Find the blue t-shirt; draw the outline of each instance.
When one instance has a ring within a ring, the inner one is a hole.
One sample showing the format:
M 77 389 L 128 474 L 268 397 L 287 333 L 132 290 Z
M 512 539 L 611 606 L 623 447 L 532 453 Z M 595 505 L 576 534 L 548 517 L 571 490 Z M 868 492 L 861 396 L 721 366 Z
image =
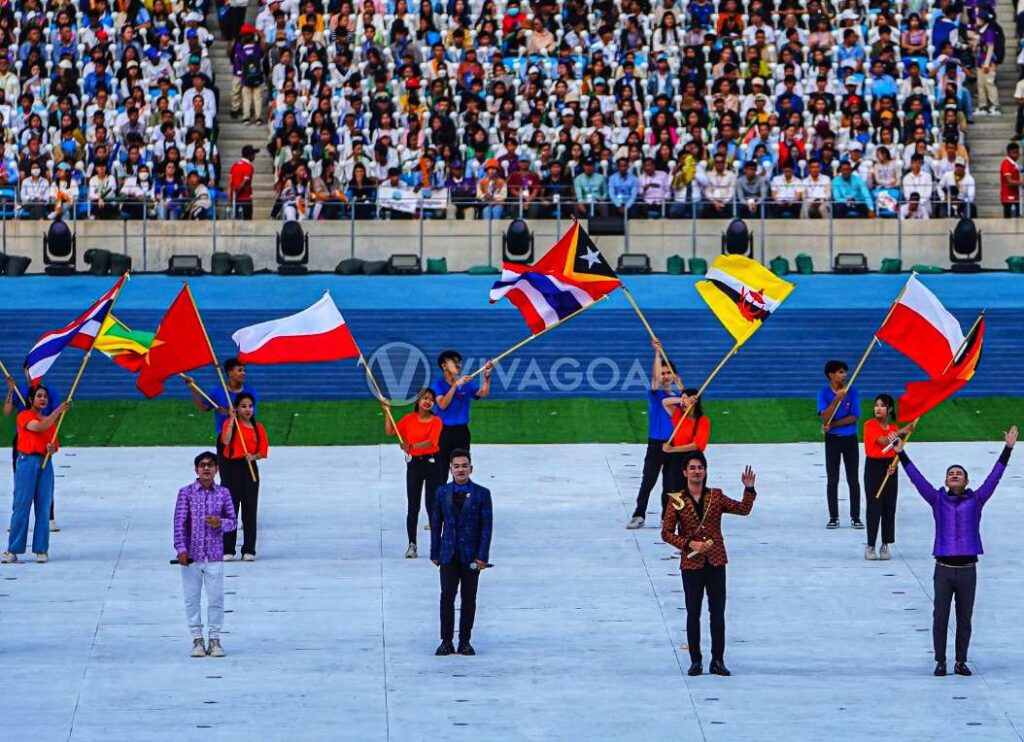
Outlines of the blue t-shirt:
M 842 402 L 838 405 L 832 420 L 837 420 L 851 415 L 858 419 L 860 409 L 859 394 L 855 388 L 851 387 Z M 830 387 L 825 387 L 818 393 L 818 414 L 826 411 L 837 395 Z M 856 421 L 850 424 L 839 427 L 830 428 L 829 434 L 845 436 L 851 435 L 856 436 L 857 432 L 857 426 Z
M 468 425 L 470 420 L 470 402 L 480 390 L 480 385 L 474 379 L 456 390 L 447 408 L 442 410 L 439 404 L 435 409 L 445 427 L 460 425 Z M 439 399 L 447 394 L 452 385 L 445 380 L 444 376 L 439 376 L 431 385 L 431 389 Z
M 663 406 L 663 400 L 672 395 L 660 388 L 656 390 L 647 390 L 648 400 L 649 438 L 656 440 L 667 441 L 671 436 L 674 425 L 670 416 Z
M 223 386 L 217 386 L 211 391 L 207 392 L 208 396 L 217 403 L 216 406 L 225 408 L 229 407 L 227 398 L 225 395 Z M 229 415 L 214 411 L 215 425 L 215 437 L 219 438 L 221 434 L 225 421 L 229 419 Z M 253 389 L 247 385 L 243 385 L 243 389 L 239 392 L 231 392 L 232 400 L 237 394 L 246 393 L 251 394 L 254 399 L 254 416 L 256 413 L 256 395 Z M 205 405 L 208 409 L 212 409 L 209 403 L 204 400 Z

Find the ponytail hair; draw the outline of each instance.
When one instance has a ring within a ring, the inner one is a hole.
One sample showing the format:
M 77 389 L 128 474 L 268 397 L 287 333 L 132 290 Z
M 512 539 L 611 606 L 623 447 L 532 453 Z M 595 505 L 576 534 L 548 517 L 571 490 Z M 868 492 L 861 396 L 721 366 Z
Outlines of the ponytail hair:
M 256 451 L 258 452 L 261 443 L 261 439 L 258 422 L 255 413 L 256 402 L 254 397 L 251 393 L 243 391 L 237 394 L 233 399 L 233 405 L 236 410 L 241 401 L 248 400 L 253 404 L 253 414 L 250 419 L 254 431 L 256 443 Z M 232 441 L 232 447 L 234 446 L 235 438 Z M 241 436 L 241 431 L 239 430 L 237 435 Z

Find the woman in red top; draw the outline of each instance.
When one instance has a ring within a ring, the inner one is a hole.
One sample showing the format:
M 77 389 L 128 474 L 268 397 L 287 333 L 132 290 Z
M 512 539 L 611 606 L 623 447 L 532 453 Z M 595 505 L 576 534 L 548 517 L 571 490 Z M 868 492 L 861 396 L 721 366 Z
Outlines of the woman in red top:
M 63 403 L 45 417 L 42 413 L 49 401 L 48 389 L 41 385 L 30 387 L 27 398 L 30 407 L 17 415 L 17 458 L 15 472 L 13 507 L 8 548 L 0 558 L 1 563 L 13 563 L 26 551 L 29 513 L 34 504 L 35 518 L 32 548 L 38 563 L 48 562 L 49 530 L 49 515 L 54 485 L 53 463 L 43 466 L 46 455 L 55 453 L 58 445 L 55 435 L 57 422 L 68 408 L 68 403 Z
M 897 475 L 889 476 L 880 499 L 875 496 L 886 474 L 887 469 L 898 454 L 895 450 L 884 450 L 894 441 L 913 430 L 914 423 L 899 429 L 893 421 L 895 404 L 893 398 L 887 394 L 880 394 L 874 399 L 873 417 L 865 422 L 863 430 L 865 454 L 864 487 L 867 500 L 867 545 L 865 551 L 865 560 L 890 559 L 889 545 L 895 541 L 895 518 L 897 502 Z M 880 521 L 882 533 L 882 543 L 880 555 L 876 556 L 875 545 Z
M 414 411 L 407 414 L 397 422 L 397 431 L 386 411 L 390 404 L 385 400 L 380 401 L 385 410 L 386 435 L 399 435 L 401 447 L 406 454 L 407 465 L 406 480 L 408 506 L 406 524 L 409 543 L 405 556 L 409 558 L 417 558 L 417 529 L 421 491 L 426 490 L 427 523 L 425 528 L 429 530 L 436 490 L 441 484 L 441 473 L 437 457 L 443 421 L 433 413 L 437 398 L 431 389 L 425 388 L 417 395 L 414 405 Z
M 685 389 L 680 397 L 667 397 L 662 402 L 663 406 L 672 418 L 672 422 L 675 433 L 670 441 L 663 444 L 663 451 L 672 456 L 668 467 L 669 481 L 666 485 L 668 492 L 675 493 L 681 491 L 684 480 L 682 470 L 686 453 L 695 451 L 704 452 L 709 441 L 711 427 L 710 420 L 703 412 L 702 405 L 696 389 Z M 692 412 L 684 419 L 685 411 L 692 406 Z
M 269 440 L 264 426 L 256 420 L 254 413 L 254 397 L 246 391 L 235 396 L 229 418 L 225 421 L 221 433 L 221 442 L 223 446 L 223 463 L 221 469 L 221 484 L 230 491 L 236 513 L 241 520 L 244 536 L 241 552 L 243 561 L 254 561 L 256 556 L 257 518 L 259 487 L 259 470 L 256 462 L 268 456 Z M 232 561 L 235 557 L 237 531 L 224 532 L 224 561 Z M 255 478 L 249 469 L 247 461 L 251 463 Z

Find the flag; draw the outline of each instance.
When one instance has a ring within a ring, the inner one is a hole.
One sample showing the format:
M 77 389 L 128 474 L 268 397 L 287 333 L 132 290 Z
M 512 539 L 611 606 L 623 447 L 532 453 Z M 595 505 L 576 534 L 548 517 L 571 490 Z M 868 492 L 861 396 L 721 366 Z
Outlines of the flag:
M 163 382 L 172 375 L 192 370 L 199 367 L 216 363 L 208 337 L 187 284 L 179 293 L 158 326 L 150 348 L 144 356 L 136 386 L 147 397 L 155 397 L 164 391 Z
M 145 360 L 145 355 L 153 344 L 154 334 L 150 332 L 132 330 L 116 318 L 113 314 L 109 313 L 104 321 L 94 347 L 120 366 L 133 373 L 139 373 Z
M 299 313 L 242 328 L 233 334 L 232 338 L 239 348 L 238 358 L 242 363 L 263 364 L 322 362 L 358 357 L 359 350 L 346 322 L 327 291 L 317 302 Z
M 777 309 L 796 286 L 781 279 L 756 261 L 740 255 L 721 255 L 715 258 L 705 279 L 697 282 L 696 287 L 701 296 L 728 332 L 734 337 L 737 347 L 746 342 Z
M 915 381 L 907 383 L 906 392 L 899 398 L 898 413 L 899 421 L 903 422 L 921 417 L 964 386 L 974 375 L 981 356 L 985 326 L 983 316 L 963 343 L 957 354 L 953 357 L 951 365 L 940 374 L 926 381 Z
M 127 277 L 126 273 L 84 313 L 71 323 L 60 329 L 44 334 L 26 355 L 25 362 L 34 383 L 43 377 L 60 355 L 63 350 L 69 346 L 88 351 L 92 348 L 97 335 Z
M 577 221 L 570 228 L 548 252 L 532 266 L 505 262 L 501 278 L 492 286 L 489 302 L 494 303 L 505 296 L 520 310 L 533 335 L 542 332 L 622 286 L 621 281 L 586 232 Z
M 959 348 L 963 345 L 964 337 L 959 322 L 941 303 L 936 296 L 912 275 L 905 288 L 886 320 L 876 334 L 877 339 L 886 343 L 912 360 L 933 379 L 943 374 L 949 369 Z

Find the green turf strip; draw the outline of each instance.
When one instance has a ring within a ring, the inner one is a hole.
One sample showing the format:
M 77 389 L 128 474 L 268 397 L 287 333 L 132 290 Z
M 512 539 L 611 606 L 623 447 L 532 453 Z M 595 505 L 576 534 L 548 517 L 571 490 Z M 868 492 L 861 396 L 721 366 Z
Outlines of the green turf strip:
M 536 401 L 479 401 L 474 404 L 472 426 L 475 443 L 540 443 L 645 442 L 647 438 L 646 401 L 575 399 Z M 213 442 L 212 415 L 199 412 L 186 400 L 76 402 L 59 435 L 64 445 L 93 446 L 203 445 Z M 381 410 L 373 401 L 297 402 L 264 402 L 259 405 L 259 418 L 267 428 L 272 445 L 353 445 L 386 442 Z M 712 421 L 712 443 L 777 443 L 821 440 L 813 399 L 747 399 L 743 400 L 708 400 L 706 410 Z M 924 419 L 914 439 L 922 441 L 998 440 L 1011 423 L 1024 424 L 1024 399 L 1007 397 L 961 398 L 946 402 Z M 862 419 L 870 414 L 870 401 L 863 402 Z M 411 408 L 400 408 L 395 412 L 402 415 Z

